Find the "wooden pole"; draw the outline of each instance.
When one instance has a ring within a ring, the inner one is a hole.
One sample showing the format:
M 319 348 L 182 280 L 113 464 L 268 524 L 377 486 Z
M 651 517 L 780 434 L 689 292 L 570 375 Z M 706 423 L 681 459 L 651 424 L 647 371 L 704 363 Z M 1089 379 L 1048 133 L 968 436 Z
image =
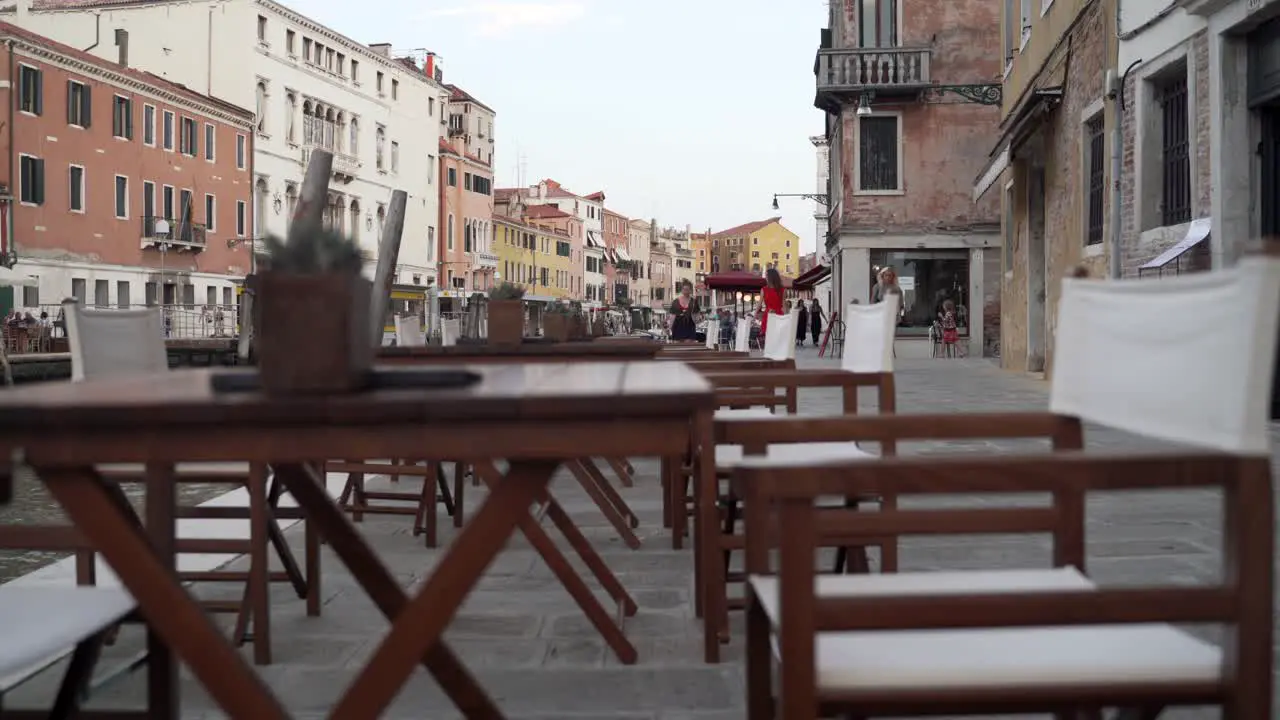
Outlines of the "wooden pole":
M 375 347 L 381 346 L 384 324 L 389 305 L 401 241 L 407 203 L 407 191 L 395 190 L 392 194 L 390 203 L 383 227 L 379 247 L 373 287 L 373 297 L 370 305 L 371 319 L 371 341 Z
M 287 239 L 290 243 L 313 238 L 322 230 L 328 190 L 332 170 L 333 154 L 326 150 L 316 149 L 311 151 L 299 198 L 288 232 Z

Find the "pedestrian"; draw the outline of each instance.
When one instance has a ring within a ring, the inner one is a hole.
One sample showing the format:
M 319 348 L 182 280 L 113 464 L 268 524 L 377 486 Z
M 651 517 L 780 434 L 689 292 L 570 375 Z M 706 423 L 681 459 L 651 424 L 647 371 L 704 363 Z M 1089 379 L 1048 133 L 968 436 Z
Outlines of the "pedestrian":
M 958 338 L 957 316 L 955 304 L 950 298 L 943 302 L 941 323 L 944 352 L 945 357 L 956 357 Z
M 808 331 L 809 319 L 808 309 L 803 300 L 796 300 L 799 307 L 798 316 L 796 326 L 796 341 L 798 347 L 803 347 L 805 337 Z
M 692 283 L 686 280 L 681 284 L 681 292 L 670 306 L 670 337 L 673 342 L 696 341 L 697 337 L 697 325 L 700 312 L 697 300 L 692 297 Z
M 810 326 L 812 341 L 815 346 L 819 344 L 822 328 L 825 318 L 818 299 L 814 297 L 809 315 Z
M 784 315 L 783 298 L 784 291 L 781 277 L 776 268 L 771 267 L 765 272 L 766 284 L 761 294 L 762 302 L 760 332 L 762 338 L 767 337 L 767 325 L 770 314 Z

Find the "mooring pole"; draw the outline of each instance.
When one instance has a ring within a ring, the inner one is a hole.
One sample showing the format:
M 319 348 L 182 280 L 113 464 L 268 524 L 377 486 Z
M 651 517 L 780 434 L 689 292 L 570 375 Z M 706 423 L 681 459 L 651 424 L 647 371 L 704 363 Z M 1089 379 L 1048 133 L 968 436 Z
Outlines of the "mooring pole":
M 370 305 L 371 319 L 371 341 L 376 348 L 381 346 L 385 320 L 388 310 L 402 236 L 407 202 L 407 191 L 395 190 L 392 194 L 387 214 L 384 221 L 378 252 L 373 289 L 373 297 Z

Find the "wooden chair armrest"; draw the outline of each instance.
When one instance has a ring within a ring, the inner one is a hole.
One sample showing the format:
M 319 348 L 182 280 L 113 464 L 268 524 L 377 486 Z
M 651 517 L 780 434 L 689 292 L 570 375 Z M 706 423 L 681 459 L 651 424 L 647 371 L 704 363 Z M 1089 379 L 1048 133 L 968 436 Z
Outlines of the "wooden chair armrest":
M 1061 446 L 1073 445 L 1078 448 L 1079 421 L 1073 418 L 1042 412 L 1037 413 L 937 414 L 904 414 L 864 416 L 788 417 L 754 420 L 736 420 L 731 423 L 716 423 L 715 440 L 718 444 L 741 445 L 763 445 L 781 443 L 833 442 L 877 442 L 984 438 L 996 439 L 1050 437 Z
M 705 368 L 698 368 L 714 387 L 750 386 L 756 387 L 797 388 L 833 387 L 856 387 L 879 386 L 885 373 L 854 373 L 837 369 L 793 369 L 777 370 L 721 371 Z

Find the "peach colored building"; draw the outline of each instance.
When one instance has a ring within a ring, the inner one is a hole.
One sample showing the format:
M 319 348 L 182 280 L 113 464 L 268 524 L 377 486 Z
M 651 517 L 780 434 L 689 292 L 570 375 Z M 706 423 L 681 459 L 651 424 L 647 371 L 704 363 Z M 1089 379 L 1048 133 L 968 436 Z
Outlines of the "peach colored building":
M 492 219 L 494 207 L 492 160 L 494 143 L 493 132 L 494 111 L 455 85 L 445 85 L 450 92 L 447 137 L 439 140 L 440 153 L 439 283 L 444 291 L 468 294 L 489 289 L 498 278 L 498 257 L 495 251 Z
M 630 296 L 631 265 L 630 256 L 627 251 L 629 239 L 629 219 L 616 212 L 603 209 L 602 233 L 605 246 L 605 274 L 606 304 L 614 304 L 624 299 L 629 300 Z
M 200 94 L 150 74 L 99 58 L 1 22 L 0 35 L 7 47 L 0 60 L 7 83 L 0 93 L 11 109 L 10 120 L 0 131 L 0 145 L 10 162 L 0 164 L 0 191 L 13 198 L 0 206 L 5 211 L 2 250 L 16 254 L 15 272 L 38 278 L 38 286 L 0 291 L 0 305 L 35 308 L 74 296 L 91 305 L 119 307 L 144 304 L 234 305 L 236 284 L 252 270 L 253 200 L 253 115 L 248 111 Z M 121 60 L 127 60 L 127 33 L 123 38 Z

